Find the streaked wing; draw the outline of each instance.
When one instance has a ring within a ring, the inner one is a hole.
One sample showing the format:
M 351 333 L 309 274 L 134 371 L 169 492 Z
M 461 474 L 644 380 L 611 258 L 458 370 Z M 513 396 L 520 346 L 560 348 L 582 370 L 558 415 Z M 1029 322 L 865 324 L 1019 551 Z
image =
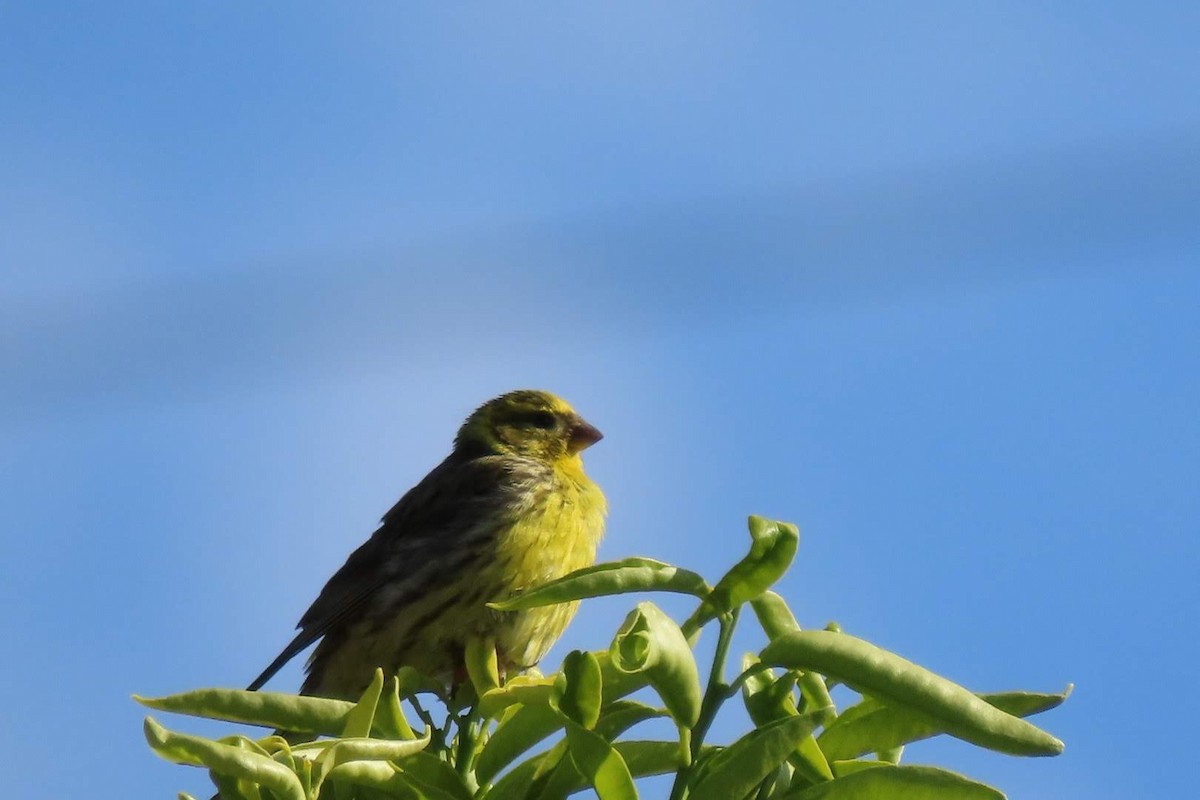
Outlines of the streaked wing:
M 493 457 L 466 459 L 453 453 L 390 509 L 370 539 L 354 551 L 329 581 L 301 619 L 297 636 L 248 688 L 256 691 L 293 657 L 325 635 L 362 618 L 383 586 L 404 581 L 405 576 L 421 568 L 428 554 L 452 552 L 465 536 L 478 536 L 501 525 L 509 513 L 520 486 L 531 481 L 542 467 L 534 462 Z M 480 526 L 482 521 L 493 521 L 491 526 Z

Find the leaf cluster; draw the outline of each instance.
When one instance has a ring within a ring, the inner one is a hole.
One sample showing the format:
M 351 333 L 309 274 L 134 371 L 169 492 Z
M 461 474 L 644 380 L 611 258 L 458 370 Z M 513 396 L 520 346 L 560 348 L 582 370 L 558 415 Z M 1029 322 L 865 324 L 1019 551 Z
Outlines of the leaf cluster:
M 650 559 L 634 558 L 589 567 L 494 606 L 508 612 L 606 595 L 666 591 L 695 596 L 698 605 L 687 619 L 678 624 L 651 602 L 641 602 L 627 617 L 606 651 L 569 653 L 556 673 L 544 676 L 534 670 L 502 682 L 492 641 L 469 642 L 466 657 L 470 682 L 453 692 L 407 668 L 385 679 L 381 669 L 357 703 L 276 693 L 207 689 L 138 702 L 158 710 L 275 728 L 277 732 L 256 740 L 240 734 L 215 740 L 173 732 L 147 716 L 144 733 L 154 752 L 173 762 L 207 768 L 224 800 L 384 800 L 557 800 L 589 788 L 602 800 L 636 800 L 638 778 L 673 773 L 670 800 L 840 800 L 852 798 L 1003 798 L 998 790 L 941 768 L 900 764 L 907 743 L 943 734 L 1003 753 L 1026 756 L 1058 755 L 1063 743 L 1022 718 L 1058 706 L 1071 692 L 976 694 L 897 655 L 837 629 L 802 630 L 783 599 L 769 589 L 789 567 L 798 547 L 799 531 L 791 524 L 750 517 L 751 550 L 712 586 L 694 572 Z M 743 654 L 738 674 L 726 681 L 731 636 L 748 606 L 768 642 L 759 652 Z M 739 698 L 755 727 L 726 746 L 705 741 L 720 708 Z M 671 721 L 678 735 L 669 740 L 631 738 L 629 732 L 641 723 L 659 718 Z M 705 627 L 715 627 L 718 641 L 703 678 L 693 648 Z M 858 700 L 839 711 L 829 689 L 840 682 L 858 694 Z M 421 700 L 431 696 L 442 710 L 432 714 Z M 419 720 L 419 734 L 409 721 L 409 712 Z

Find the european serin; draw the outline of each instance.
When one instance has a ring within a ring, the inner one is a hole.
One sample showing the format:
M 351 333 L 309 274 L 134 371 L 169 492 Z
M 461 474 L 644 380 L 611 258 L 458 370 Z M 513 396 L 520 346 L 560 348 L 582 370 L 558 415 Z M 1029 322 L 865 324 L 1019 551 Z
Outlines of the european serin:
M 367 686 L 377 666 L 391 674 L 404 665 L 449 683 L 462 676 L 465 644 L 474 637 L 494 639 L 501 669 L 513 673 L 536 664 L 562 633 L 575 611 L 576 603 L 512 612 L 493 611 L 486 605 L 593 563 L 603 529 L 607 503 L 601 491 L 584 473 L 580 453 L 602 436 L 561 399 L 542 391 L 522 390 L 496 397 L 471 414 L 459 430 L 451 454 L 393 506 L 371 538 L 351 554 L 300 620 L 298 635 L 248 688 L 258 689 L 296 654 L 320 639 L 308 662 L 302 694 L 353 699 Z

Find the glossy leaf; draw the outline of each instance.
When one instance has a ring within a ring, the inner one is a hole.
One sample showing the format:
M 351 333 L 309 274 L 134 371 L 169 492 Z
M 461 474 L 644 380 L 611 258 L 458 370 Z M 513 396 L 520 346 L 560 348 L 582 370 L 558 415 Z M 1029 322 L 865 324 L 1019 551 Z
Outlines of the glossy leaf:
M 1004 795 L 992 787 L 968 779 L 955 773 L 931 767 L 890 765 L 860 770 L 828 782 L 784 795 L 782 800 L 1005 800 Z
M 572 762 L 594 788 L 600 800 L 637 800 L 637 791 L 631 774 L 621 755 L 603 737 L 578 725 L 570 725 L 567 729 L 568 748 Z
M 542 677 L 519 676 L 506 683 L 503 687 L 489 691 L 479 700 L 478 711 L 485 718 L 496 718 L 509 707 L 516 705 L 543 705 L 553 702 L 557 702 L 556 698 L 562 692 L 562 687 L 554 676 Z
M 836 777 L 840 778 L 853 773 L 868 769 L 892 766 L 889 762 L 874 760 L 854 759 L 852 760 L 841 760 L 831 762 L 831 766 Z
M 566 721 L 562 715 L 547 704 L 540 704 L 523 706 L 495 730 L 480 752 L 475 763 L 476 775 L 480 783 L 488 783 L 515 759 L 535 745 L 566 725 Z
M 576 650 L 570 652 L 564 660 L 561 675 L 561 696 L 557 698 L 557 708 L 571 720 L 587 729 L 595 727 L 600 715 L 600 709 L 602 698 L 602 678 L 599 664 L 594 654 Z
M 786 718 L 754 730 L 711 758 L 703 774 L 689 794 L 690 800 L 726 800 L 745 797 L 784 762 L 813 731 L 815 720 L 806 715 Z
M 690 647 L 677 624 L 652 603 L 643 602 L 628 616 L 619 630 L 609 651 L 612 665 L 622 671 L 630 673 L 643 673 L 662 699 L 676 720 L 683 726 L 694 726 L 699 715 L 702 696 L 697 665 Z
M 317 793 L 325 780 L 337 767 L 351 762 L 370 761 L 384 762 L 397 760 L 418 752 L 429 744 L 428 738 L 419 740 L 393 741 L 362 738 L 344 738 L 333 742 L 330 746 L 326 747 L 315 760 L 313 770 L 313 794 Z M 305 745 L 294 747 L 294 752 L 303 753 Z
M 422 753 L 395 763 L 359 761 L 339 765 L 330 774 L 330 779 L 368 787 L 384 792 L 388 798 L 402 798 L 406 800 L 470 800 L 472 794 L 450 766 L 434 756 Z
M 500 687 L 500 680 L 498 660 L 494 639 L 474 637 L 469 639 L 465 648 L 465 661 L 468 675 L 477 693 L 481 697 L 487 692 Z
M 231 777 L 248 779 L 269 789 L 283 800 L 305 800 L 303 788 L 294 772 L 266 756 L 237 747 L 167 730 L 147 716 L 144 723 L 145 736 L 152 749 L 164 759 L 178 763 L 202 766 Z
M 786 572 L 798 548 L 799 532 L 797 527 L 788 523 L 773 521 L 752 515 L 749 519 L 749 528 L 752 541 L 749 553 L 726 574 L 713 589 L 710 598 L 710 604 L 721 610 L 730 610 L 761 595 Z
M 903 745 L 945 732 L 943 726 L 935 719 L 919 711 L 905 707 L 885 704 L 873 698 L 865 698 L 861 702 L 847 709 L 844 714 L 826 728 L 817 739 L 829 759 L 846 759 Z M 1047 694 L 1024 692 L 988 693 L 976 695 L 982 700 L 1006 713 L 1021 717 L 1032 715 L 1059 706 L 1069 695 L 1073 687 L 1068 686 L 1061 694 Z
M 394 766 L 386 762 L 358 761 L 339 765 L 330 773 L 329 780 L 368 787 L 382 791 L 389 798 L 400 800 L 435 800 L 433 796 L 418 789 L 409 778 Z M 436 800 L 457 800 L 451 796 L 443 795 Z
M 563 577 L 534 588 L 518 596 L 499 602 L 488 604 L 493 608 L 504 611 L 520 610 L 595 597 L 634 592 L 659 591 L 690 594 L 705 598 L 709 588 L 701 575 L 672 565 L 646 558 L 630 558 L 619 561 L 598 564 L 575 571 Z
M 246 779 L 240 779 L 209 770 L 209 776 L 217 790 L 217 794 L 212 800 L 262 800 L 262 795 L 257 784 Z
M 341 736 L 345 738 L 368 737 L 371 731 L 376 711 L 382 691 L 384 680 L 382 669 L 376 668 L 372 680 L 348 716 Z
M 775 721 L 800 714 L 790 690 L 794 682 L 794 673 L 789 673 L 779 680 L 770 669 L 750 675 L 743 683 L 742 694 L 745 707 L 755 725 L 761 727 Z M 802 739 L 789 761 L 810 781 L 815 782 L 833 779 L 833 772 L 811 732 Z M 747 653 L 743 658 L 743 670 L 749 670 L 758 663 L 757 657 Z M 819 722 L 820 714 L 813 714 L 813 719 Z
M 677 742 L 631 740 L 614 742 L 613 749 L 622 757 L 631 775 L 636 778 L 672 773 L 681 766 L 679 746 Z M 508 772 L 490 789 L 482 796 L 487 800 L 522 800 L 532 784 L 537 771 L 547 753 L 542 753 L 518 765 Z M 567 794 L 586 788 L 586 780 L 576 772 L 572 781 L 564 790 Z M 712 753 L 712 748 L 705 748 L 704 754 Z
M 798 683 L 804 702 L 804 707 L 806 711 L 817 713 L 820 725 L 828 726 L 837 716 L 837 711 L 823 676 L 815 672 L 807 671 L 799 673 Z
M 613 662 L 611 650 L 596 653 L 601 670 L 604 702 L 609 703 L 633 693 L 647 686 L 649 680 L 644 672 L 626 672 Z
M 146 698 L 134 695 L 134 700 L 152 709 L 294 731 L 339 735 L 355 705 L 346 701 L 300 696 L 275 692 L 220 689 L 202 689 L 159 698 Z
M 669 712 L 632 700 L 619 700 L 602 707 L 601 715 L 595 727 L 595 731 L 611 742 L 634 725 L 646 720 L 658 717 L 667 716 Z
M 891 704 L 905 706 L 931 716 L 947 733 L 984 747 L 1018 755 L 1056 755 L 1064 749 L 1061 741 L 1027 722 L 993 707 L 962 687 L 898 656 L 847 634 L 811 630 L 791 632 L 773 641 L 762 651 L 761 658 L 765 663 L 796 669 L 811 670 L 838 677 L 859 690 L 876 696 Z
M 463 782 L 462 778 L 449 763 L 426 751 L 422 751 L 399 761 L 396 764 L 412 786 L 418 787 L 422 793 L 430 797 L 445 798 L 449 800 L 471 800 L 473 793 Z
M 380 701 L 375 720 L 375 729 L 385 738 L 410 740 L 418 738 L 408 722 L 401 702 L 399 681 L 393 677 L 388 682 Z
M 766 591 L 749 601 L 756 617 L 768 638 L 772 640 L 786 633 L 801 629 L 786 602 L 781 596 L 772 591 Z

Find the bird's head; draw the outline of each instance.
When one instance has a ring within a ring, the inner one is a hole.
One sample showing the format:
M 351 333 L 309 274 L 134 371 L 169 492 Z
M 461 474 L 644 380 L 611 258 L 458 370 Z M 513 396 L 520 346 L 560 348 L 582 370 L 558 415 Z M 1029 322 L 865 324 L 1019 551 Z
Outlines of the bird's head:
M 455 440 L 455 451 L 478 451 L 502 455 L 512 455 L 552 462 L 573 457 L 602 438 L 602 434 L 584 420 L 563 400 L 548 392 L 533 390 L 517 390 L 490 400 L 475 411 L 462 425 Z

